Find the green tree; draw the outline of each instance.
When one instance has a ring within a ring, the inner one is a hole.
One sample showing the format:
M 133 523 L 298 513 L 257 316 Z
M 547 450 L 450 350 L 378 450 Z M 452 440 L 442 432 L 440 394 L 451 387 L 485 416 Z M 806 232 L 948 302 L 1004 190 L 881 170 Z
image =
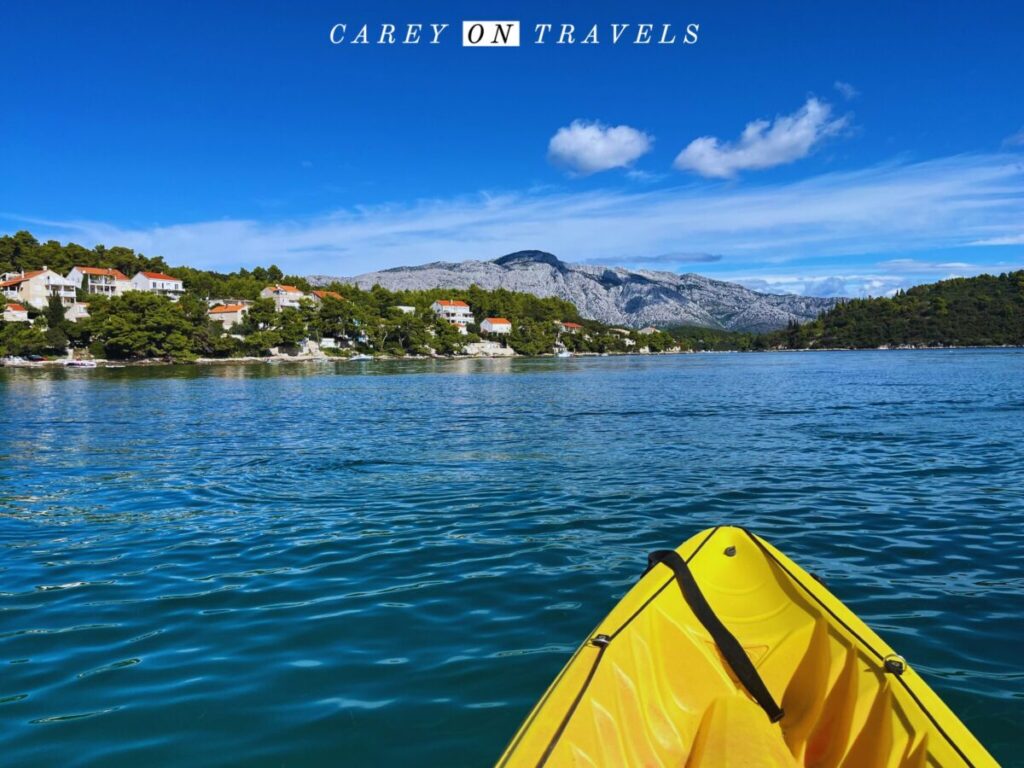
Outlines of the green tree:
M 354 329 L 352 325 L 352 306 L 348 301 L 336 299 L 329 296 L 322 300 L 312 321 L 313 330 L 318 339 L 342 337 L 349 335 Z
M 558 335 L 554 321 L 542 320 L 513 320 L 513 330 L 508 339 L 509 344 L 517 353 L 527 355 L 535 355 L 549 353 L 553 350 Z M 570 335 L 562 340 L 571 339 Z
M 434 334 L 429 345 L 439 354 L 448 355 L 461 353 L 465 345 L 465 337 L 460 334 L 456 327 L 444 320 L 438 318 L 433 325 Z
M 279 332 L 275 330 L 260 330 L 246 335 L 241 343 L 241 348 L 246 354 L 256 356 L 265 356 L 269 354 L 271 349 L 277 347 L 281 344 L 281 337 Z
M 65 308 L 62 300 L 59 296 L 51 295 L 48 299 L 47 305 L 42 314 L 46 321 L 47 326 L 51 328 L 60 328 L 66 322 L 65 315 Z
M 277 322 L 275 305 L 272 299 L 257 299 L 251 303 L 242 323 L 242 335 L 248 335 L 275 327 Z M 276 346 L 275 343 L 269 346 Z
M 194 358 L 192 339 L 195 329 L 179 305 L 160 295 L 142 292 L 130 292 L 120 296 L 92 302 L 89 323 L 94 345 L 104 356 L 113 359 L 167 358 L 178 360 L 188 360 Z
M 39 325 L 24 323 L 2 323 L 0 329 L 0 354 L 7 355 L 15 355 L 42 354 L 46 352 L 49 346 L 44 330 Z
M 277 314 L 275 326 L 277 329 L 282 343 L 288 345 L 296 345 L 306 338 L 306 327 L 301 310 L 292 308 L 285 308 Z

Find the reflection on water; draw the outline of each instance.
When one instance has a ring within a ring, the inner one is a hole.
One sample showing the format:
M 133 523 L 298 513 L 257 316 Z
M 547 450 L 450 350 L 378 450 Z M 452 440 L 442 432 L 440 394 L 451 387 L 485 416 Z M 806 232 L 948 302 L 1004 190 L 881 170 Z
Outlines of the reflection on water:
M 576 645 L 642 571 L 647 550 L 676 544 L 704 526 L 731 521 L 756 529 L 810 569 L 912 661 L 1005 765 L 1020 759 L 1023 674 L 1018 645 L 1024 620 L 1024 353 L 966 351 L 773 354 L 550 360 L 482 360 L 134 368 L 80 371 L 0 370 L 4 414 L 0 457 L 0 723 L 6 764 L 102 765 L 348 764 L 487 765 L 495 756 Z

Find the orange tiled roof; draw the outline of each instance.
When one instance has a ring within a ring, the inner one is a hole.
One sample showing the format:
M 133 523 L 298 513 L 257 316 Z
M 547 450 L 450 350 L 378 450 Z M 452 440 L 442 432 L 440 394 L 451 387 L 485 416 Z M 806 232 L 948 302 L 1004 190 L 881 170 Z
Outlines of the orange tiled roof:
M 10 303 L 6 305 L 5 309 L 17 312 L 22 312 L 26 311 L 24 305 L 14 303 Z
M 562 322 L 561 325 L 565 328 L 579 329 L 583 327 L 583 326 L 577 323 L 573 322 Z
M 84 274 L 102 276 L 110 276 L 117 280 L 128 280 L 129 278 L 117 269 L 111 268 L 103 268 L 83 266 L 76 266 L 75 269 Z
M 228 304 L 226 305 L 219 305 L 210 309 L 208 314 L 215 314 L 237 312 L 246 308 L 246 305 L 242 304 Z
M 44 270 L 35 270 L 26 272 L 18 277 L 10 279 L 6 281 L 0 282 L 0 287 L 6 287 L 18 284 L 41 274 L 43 274 Z
M 450 307 L 463 307 L 468 308 L 469 306 L 466 302 L 459 300 L 439 300 L 435 302 L 441 306 Z
M 157 280 L 179 281 L 181 279 L 158 272 L 151 272 L 143 271 L 142 273 L 146 278 Z
M 279 284 L 275 284 L 267 287 L 271 289 L 287 292 L 301 293 L 300 289 L 294 286 L 288 285 Z
M 339 293 L 332 291 L 319 290 L 315 290 L 311 292 L 317 297 L 321 299 L 330 298 L 341 300 L 345 300 Z
M 484 322 L 489 322 L 492 324 L 506 324 L 511 325 L 511 322 L 507 319 L 499 317 L 489 317 L 484 320 Z

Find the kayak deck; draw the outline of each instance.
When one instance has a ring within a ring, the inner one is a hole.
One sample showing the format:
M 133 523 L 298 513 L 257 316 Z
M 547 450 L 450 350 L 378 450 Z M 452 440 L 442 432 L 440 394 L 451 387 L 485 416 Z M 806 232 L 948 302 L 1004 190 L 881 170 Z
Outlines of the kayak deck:
M 619 603 L 576 652 L 531 713 L 497 765 L 501 766 L 845 766 L 851 768 L 910 766 L 991 766 L 997 763 L 913 669 L 826 588 L 766 542 L 740 528 L 720 527 L 696 535 L 677 549 L 711 608 L 739 643 L 784 714 L 774 724 L 737 677 L 715 639 L 691 607 L 669 567 L 656 564 Z

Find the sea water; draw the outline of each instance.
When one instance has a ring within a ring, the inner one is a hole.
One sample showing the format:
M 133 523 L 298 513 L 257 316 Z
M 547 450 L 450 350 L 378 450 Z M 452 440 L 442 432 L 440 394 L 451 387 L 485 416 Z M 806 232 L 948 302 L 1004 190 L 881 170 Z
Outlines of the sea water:
M 1004 765 L 1022 764 L 1024 692 L 1024 351 L 942 351 L 723 354 L 641 357 L 137 368 L 79 371 L 0 369 L 0 749 L 3 765 L 326 765 L 484 766 L 492 763 L 571 652 L 642 573 L 647 551 L 676 545 L 700 529 L 723 522 L 748 525 L 818 576 L 909 660 Z

